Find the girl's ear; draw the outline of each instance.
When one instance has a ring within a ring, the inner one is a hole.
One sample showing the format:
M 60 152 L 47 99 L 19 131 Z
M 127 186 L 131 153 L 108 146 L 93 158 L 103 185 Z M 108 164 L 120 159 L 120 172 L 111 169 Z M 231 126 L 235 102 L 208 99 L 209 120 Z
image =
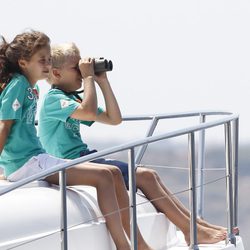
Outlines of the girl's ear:
M 18 62 L 19 67 L 22 69 L 24 69 L 26 67 L 27 61 L 23 59 L 19 59 Z

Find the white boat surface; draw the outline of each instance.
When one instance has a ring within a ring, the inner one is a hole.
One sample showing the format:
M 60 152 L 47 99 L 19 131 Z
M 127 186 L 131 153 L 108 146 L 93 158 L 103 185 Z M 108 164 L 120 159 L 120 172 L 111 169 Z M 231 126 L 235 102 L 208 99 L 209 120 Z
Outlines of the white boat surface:
M 65 189 L 55 185 L 50 185 L 45 181 L 39 181 L 42 175 L 39 174 L 31 178 L 14 184 L 4 180 L 0 180 L 0 211 L 1 215 L 0 232 L 0 250 L 16 249 L 21 250 L 58 250 L 62 249 L 77 250 L 83 249 L 92 250 L 115 250 L 115 246 L 106 227 L 105 218 L 102 214 L 99 208 L 95 188 L 87 186 L 72 186 Z M 138 224 L 144 238 L 153 249 L 158 250 L 185 250 L 189 249 L 212 250 L 244 250 L 242 238 L 238 235 L 229 235 L 229 238 L 216 244 L 203 244 L 199 245 L 195 244 L 195 237 L 191 247 L 187 246 L 182 233 L 167 219 L 165 215 L 157 211 L 151 203 L 143 196 L 137 193 L 135 198 L 137 206 L 133 206 L 136 211 Z M 114 148 L 95 153 L 97 156 L 119 151 L 133 146 L 146 145 L 152 141 L 159 139 L 159 136 L 154 137 L 151 127 L 149 132 L 144 139 Z M 196 128 L 203 128 L 215 126 L 205 122 L 204 123 L 187 129 L 168 133 L 162 137 L 166 138 L 173 137 L 173 135 L 192 133 L 194 131 L 200 131 Z M 226 113 L 221 113 L 230 117 L 216 120 L 215 124 L 224 124 L 239 119 L 234 115 Z M 200 112 L 198 113 L 192 113 L 176 114 L 179 117 L 194 115 L 211 115 L 215 112 Z M 66 217 L 63 209 L 62 196 L 63 190 L 67 192 L 64 198 L 64 204 L 67 204 Z M 75 160 L 75 164 L 81 161 L 85 161 L 95 157 L 91 156 L 86 156 Z M 238 199 L 234 195 L 234 200 L 229 200 L 229 215 L 231 209 L 235 209 L 235 204 L 231 203 Z M 52 171 L 56 172 L 70 165 L 52 167 Z M 173 118 L 177 116 L 176 115 L 164 115 L 163 117 Z M 67 228 L 64 228 L 65 222 L 65 217 L 67 224 Z M 230 224 L 229 229 L 236 225 Z M 146 149 L 142 147 L 141 154 Z M 135 119 L 143 119 L 143 117 L 138 117 Z M 129 118 L 126 120 L 133 120 L 133 118 Z M 65 239 L 67 241 L 65 249 Z M 135 246 L 131 249 L 137 249 Z
M 51 186 L 47 183 L 43 181 L 38 181 L 18 189 L 1 197 L 0 205 L 0 209 L 2 216 L 0 227 L 0 249 L 37 250 L 57 250 L 61 249 L 60 212 L 60 189 L 56 186 Z M 96 189 L 86 186 L 67 187 L 68 233 L 68 249 L 73 250 L 83 249 L 94 250 L 111 250 L 115 249 L 114 245 L 105 224 L 105 220 L 102 216 L 96 198 Z M 189 249 L 185 241 L 181 232 L 176 230 L 176 228 L 162 213 L 158 213 L 152 205 L 148 202 L 141 205 L 137 206 L 138 220 L 139 227 L 146 241 L 156 250 L 185 250 Z M 241 237 L 236 235 L 237 242 L 236 247 L 223 241 L 212 245 L 199 245 L 199 249 L 203 250 L 244 249 Z M 137 203 L 140 204 L 147 200 L 141 196 L 137 194 Z M 5 181 L 0 181 L 1 188 L 10 184 Z

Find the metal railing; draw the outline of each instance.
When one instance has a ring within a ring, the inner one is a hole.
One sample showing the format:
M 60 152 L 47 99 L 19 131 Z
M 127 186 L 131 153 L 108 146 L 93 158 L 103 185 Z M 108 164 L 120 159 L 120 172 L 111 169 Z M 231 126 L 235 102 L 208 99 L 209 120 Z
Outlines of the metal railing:
M 129 182 L 130 204 L 131 228 L 131 249 L 137 250 L 136 223 L 137 223 L 136 212 L 136 198 L 135 194 L 136 190 L 135 175 L 136 164 L 139 164 L 146 150 L 148 144 L 158 141 L 164 140 L 184 135 L 188 135 L 189 147 L 189 170 L 190 206 L 191 210 L 190 223 L 190 249 L 199 250 L 197 242 L 197 228 L 196 224 L 197 212 L 201 216 L 203 212 L 203 198 L 204 194 L 203 185 L 203 174 L 205 146 L 205 130 L 217 126 L 224 125 L 225 133 L 226 165 L 226 169 L 227 175 L 226 179 L 227 201 L 228 234 L 229 240 L 232 244 L 236 244 L 236 240 L 233 231 L 233 227 L 237 226 L 238 220 L 238 152 L 239 115 L 230 113 L 231 112 L 216 111 L 199 111 L 195 112 L 187 112 L 171 114 L 167 114 L 144 116 L 128 116 L 123 118 L 124 121 L 152 120 L 145 138 L 137 140 L 81 157 L 71 161 L 51 167 L 51 168 L 17 182 L 11 184 L 5 187 L 0 190 L 0 195 L 5 194 L 24 185 L 52 174 L 59 172 L 60 179 L 61 203 L 61 231 L 62 239 L 61 250 L 68 250 L 67 233 L 67 220 L 66 187 L 66 179 L 65 170 L 77 164 L 89 161 L 107 155 L 123 151 L 128 150 L 129 166 Z M 193 117 L 200 117 L 200 124 L 153 136 L 153 134 L 159 120 L 166 119 Z M 197 201 L 195 161 L 195 133 L 200 132 L 199 145 L 198 186 L 200 187 Z M 226 116 L 206 123 L 206 116 L 222 115 Z M 136 156 L 135 155 L 135 147 L 140 147 Z

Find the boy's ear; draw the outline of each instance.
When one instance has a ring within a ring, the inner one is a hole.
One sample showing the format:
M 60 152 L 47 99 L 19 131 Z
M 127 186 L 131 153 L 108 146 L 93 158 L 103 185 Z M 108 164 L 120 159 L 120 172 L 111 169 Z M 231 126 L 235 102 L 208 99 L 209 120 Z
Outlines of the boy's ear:
M 57 78 L 57 79 L 61 77 L 60 70 L 56 68 L 52 68 L 51 71 L 52 71 L 52 75 Z

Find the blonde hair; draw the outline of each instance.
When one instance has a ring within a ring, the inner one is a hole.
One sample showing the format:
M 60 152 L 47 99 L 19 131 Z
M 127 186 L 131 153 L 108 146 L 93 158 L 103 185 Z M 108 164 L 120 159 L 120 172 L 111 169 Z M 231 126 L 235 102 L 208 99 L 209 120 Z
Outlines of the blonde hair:
M 80 52 L 76 45 L 73 43 L 65 43 L 61 44 L 51 45 L 51 63 L 52 69 L 55 68 L 60 68 L 71 58 L 80 57 Z M 51 70 L 47 79 L 50 84 L 53 84 L 53 75 L 52 70 Z
M 66 43 L 62 44 L 54 45 L 51 47 L 51 54 L 52 68 L 59 68 L 63 66 L 65 62 L 67 62 L 69 58 L 80 57 L 80 52 L 76 45 L 73 43 Z

